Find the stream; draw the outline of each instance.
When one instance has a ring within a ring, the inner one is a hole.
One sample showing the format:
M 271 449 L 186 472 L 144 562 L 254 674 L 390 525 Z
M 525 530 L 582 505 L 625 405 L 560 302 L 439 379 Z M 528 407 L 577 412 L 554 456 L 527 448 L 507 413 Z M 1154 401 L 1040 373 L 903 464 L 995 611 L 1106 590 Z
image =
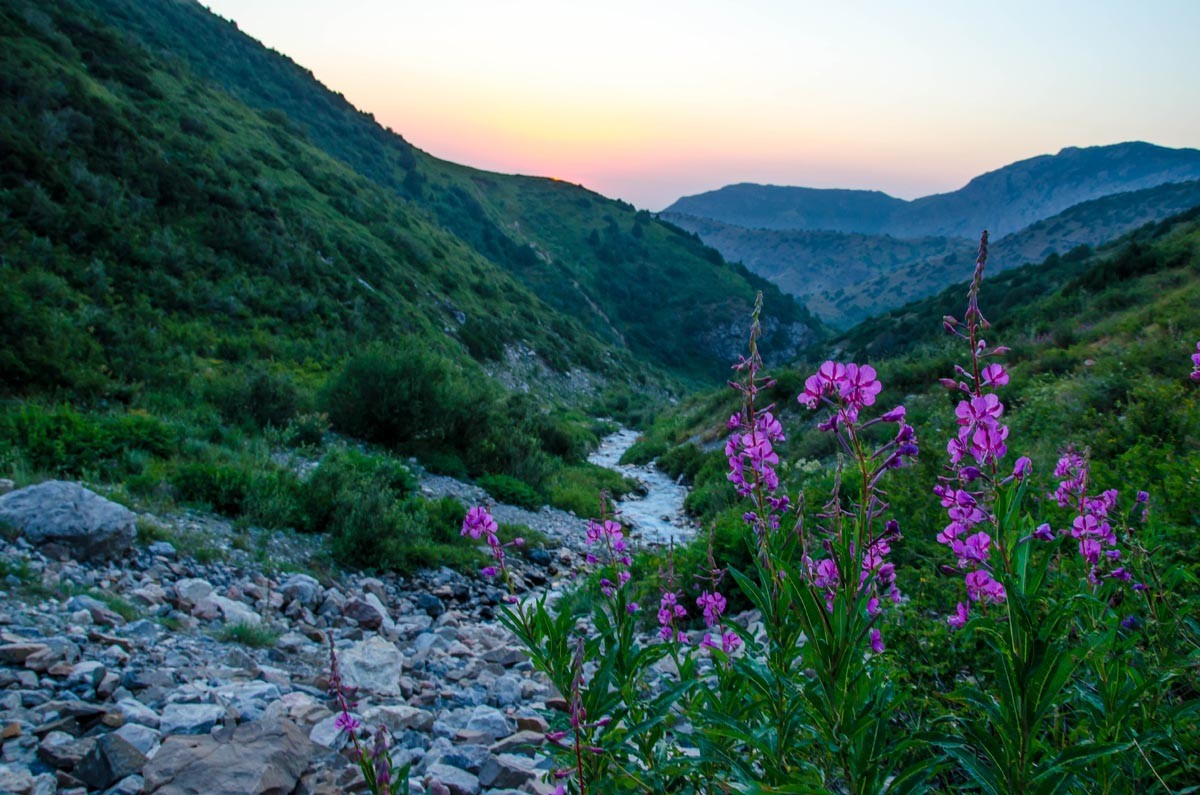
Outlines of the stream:
M 602 439 L 599 448 L 587 459 L 592 463 L 605 467 L 642 483 L 646 490 L 645 496 L 631 495 L 617 502 L 617 508 L 624 522 L 632 527 L 632 536 L 643 546 L 662 546 L 690 541 L 694 536 L 697 528 L 684 512 L 683 503 L 688 489 L 673 480 L 670 476 L 651 465 L 637 466 L 619 464 L 620 457 L 633 445 L 639 435 L 636 430 L 622 429 Z

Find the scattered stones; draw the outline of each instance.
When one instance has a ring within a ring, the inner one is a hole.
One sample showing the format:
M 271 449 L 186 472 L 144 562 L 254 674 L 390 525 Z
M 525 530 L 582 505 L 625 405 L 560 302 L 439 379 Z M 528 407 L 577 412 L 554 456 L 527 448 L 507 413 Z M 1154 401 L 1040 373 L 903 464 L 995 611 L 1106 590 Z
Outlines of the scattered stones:
M 0 593 L 0 792 L 116 795 L 267 792 L 319 794 L 362 791 L 362 778 L 345 757 L 349 736 L 338 724 L 338 704 L 327 696 L 329 643 L 332 638 L 363 735 L 382 725 L 392 734 L 396 763 L 414 763 L 413 792 L 481 795 L 538 791 L 549 764 L 545 721 L 536 715 L 557 694 L 495 617 L 502 595 L 491 582 L 441 568 L 412 577 L 343 575 L 323 583 L 305 573 L 272 578 L 251 555 L 231 544 L 232 528 L 214 516 L 192 512 L 148 519 L 162 528 L 201 537 L 224 555 L 202 564 L 166 541 L 127 551 L 119 562 L 99 553 L 83 558 L 59 540 L 39 548 L 29 538 L 0 542 L 0 556 L 18 561 L 43 586 L 36 600 L 17 587 Z M 559 511 L 527 512 L 528 523 L 552 538 L 573 539 L 533 568 L 526 557 L 511 560 L 513 580 L 560 590 L 583 560 L 583 522 Z M 279 639 L 268 649 L 218 641 L 232 624 L 266 627 Z M 128 603 L 142 615 L 126 623 L 113 608 Z M 311 555 L 311 541 L 300 535 L 290 553 Z
M 32 544 L 39 546 L 53 543 L 62 546 L 77 560 L 86 561 L 95 559 L 120 557 L 129 551 L 136 537 L 135 514 L 123 506 L 106 499 L 76 483 L 52 480 L 0 495 L 0 520 L 14 526 Z

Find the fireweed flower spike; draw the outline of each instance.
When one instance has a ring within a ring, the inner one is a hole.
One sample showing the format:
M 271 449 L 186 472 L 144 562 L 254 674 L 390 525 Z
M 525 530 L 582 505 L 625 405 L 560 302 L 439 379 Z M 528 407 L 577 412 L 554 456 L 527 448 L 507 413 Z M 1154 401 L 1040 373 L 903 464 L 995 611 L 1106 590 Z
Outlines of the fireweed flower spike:
M 815 561 L 806 557 L 807 577 L 812 586 L 824 592 L 826 608 L 832 613 L 839 588 L 853 588 L 855 594 L 866 590 L 866 614 L 873 619 L 880 615 L 884 598 L 898 604 L 902 598 L 896 582 L 894 565 L 884 559 L 900 536 L 898 523 L 889 520 L 878 534 L 872 530 L 872 520 L 887 510 L 876 488 L 885 471 L 901 467 L 915 459 L 919 451 L 912 426 L 905 423 L 905 406 L 897 406 L 872 419 L 860 421 L 862 411 L 874 405 L 882 387 L 874 368 L 868 365 L 827 361 L 805 383 L 805 390 L 797 398 L 800 404 L 811 409 L 826 406 L 831 410 L 828 418 L 817 425 L 820 430 L 834 433 L 844 451 L 858 464 L 863 480 L 857 507 L 863 518 L 854 537 L 841 538 L 843 512 L 833 499 L 824 518 L 833 520 L 833 532 L 826 528 L 826 549 L 833 553 L 835 548 L 848 552 L 848 558 L 835 553 Z M 895 437 L 871 450 L 864 440 L 864 430 L 880 423 L 894 423 L 897 427 Z M 874 653 L 882 653 L 884 646 L 880 630 L 872 626 L 868 643 Z M 843 577 L 838 560 L 851 560 L 859 575 Z
M 1010 375 L 1000 363 L 984 363 L 985 359 L 1008 351 L 1002 347 L 990 347 L 980 336 L 990 325 L 979 309 L 978 296 L 988 254 L 988 234 L 985 230 L 981 236 L 974 276 L 968 294 L 968 306 L 962 322 L 955 321 L 943 324 L 947 331 L 968 342 L 971 357 L 969 367 L 956 366 L 956 379 L 942 379 L 945 386 L 964 395 L 955 409 L 958 431 L 947 443 L 948 473 L 933 490 L 947 512 L 948 524 L 937 534 L 937 541 L 949 547 L 956 558 L 958 569 L 965 572 L 964 580 L 968 598 L 967 603 L 958 603 L 948 622 L 956 630 L 967 623 L 971 603 L 1003 603 L 1007 597 L 1006 589 L 993 575 L 992 554 L 1000 551 L 991 533 L 997 524 L 990 507 L 1001 484 L 1000 460 L 1007 454 L 1008 427 L 1001 423 L 1005 406 L 992 390 L 1009 384 Z M 1030 458 L 1021 456 L 1003 482 L 1024 481 L 1032 469 Z M 1040 528 L 1033 536 L 1044 539 L 1045 534 Z
M 1200 342 L 1197 342 L 1196 349 L 1197 347 L 1197 352 L 1193 353 L 1191 356 L 1193 366 L 1193 370 L 1190 376 L 1191 380 L 1196 381 L 1200 381 Z

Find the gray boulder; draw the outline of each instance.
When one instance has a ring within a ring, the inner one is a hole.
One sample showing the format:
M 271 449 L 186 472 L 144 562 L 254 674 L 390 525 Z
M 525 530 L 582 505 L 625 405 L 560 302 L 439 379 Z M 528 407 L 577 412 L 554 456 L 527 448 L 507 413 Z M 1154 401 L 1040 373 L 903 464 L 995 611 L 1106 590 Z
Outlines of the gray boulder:
M 33 545 L 58 544 L 68 550 L 76 559 L 85 560 L 120 557 L 130 550 L 136 538 L 135 514 L 123 506 L 106 499 L 76 483 L 63 481 L 48 481 L 0 495 L 0 520 L 12 525 Z
M 178 736 L 166 738 L 158 752 L 143 770 L 146 794 L 154 795 L 286 795 L 294 790 L 301 775 L 317 749 L 290 720 L 276 718 L 241 725 L 235 729 L 218 732 L 215 736 Z
M 339 653 L 339 667 L 345 684 L 360 691 L 382 695 L 401 695 L 401 690 L 399 681 L 403 671 L 403 656 L 394 644 L 378 636 L 373 636 Z

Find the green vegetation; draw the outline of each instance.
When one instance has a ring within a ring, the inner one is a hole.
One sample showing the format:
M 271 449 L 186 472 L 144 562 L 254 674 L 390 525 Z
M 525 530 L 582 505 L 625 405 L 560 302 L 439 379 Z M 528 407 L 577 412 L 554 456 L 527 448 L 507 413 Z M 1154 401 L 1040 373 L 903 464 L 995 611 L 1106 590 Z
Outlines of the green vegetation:
M 1200 209 L 1147 226 L 1095 252 L 1085 249 L 1032 266 L 985 275 L 981 309 L 993 324 L 991 334 L 1012 348 L 1007 358 L 1013 381 L 1002 390 L 1011 437 L 1033 460 L 1042 494 L 1062 442 L 1089 449 L 1097 485 L 1144 489 L 1153 496 L 1148 534 L 1177 593 L 1190 600 L 1200 595 L 1200 567 L 1196 563 L 1194 538 L 1200 521 L 1200 396 L 1188 378 L 1190 353 L 1200 335 L 1194 308 L 1200 304 Z M 940 475 L 955 399 L 937 384 L 961 359 L 961 344 L 940 328 L 943 315 L 961 315 L 965 302 L 965 283 L 862 324 L 829 343 L 841 361 L 870 361 L 885 385 L 879 405 L 905 404 L 922 450 L 918 463 L 889 477 L 888 497 L 906 535 L 895 551 L 898 571 L 910 573 L 900 587 L 912 600 L 903 610 L 916 616 L 947 602 L 954 583 L 935 573 L 941 551 L 933 536 L 945 523 L 943 511 L 924 486 Z M 693 483 L 685 506 L 713 532 L 717 562 L 747 571 L 752 564 L 741 521 L 743 508 L 726 479 L 727 465 L 719 448 L 705 454 L 695 443 L 722 440 L 726 431 L 714 421 L 735 411 L 737 395 L 725 390 L 697 393 L 675 410 L 663 415 L 627 456 L 641 460 L 657 457 L 661 466 Z M 789 440 L 780 446 L 781 459 L 794 463 L 780 471 L 793 494 L 801 490 L 809 506 L 824 505 L 832 488 L 838 451 L 796 400 L 805 379 L 827 355 L 825 350 L 814 349 L 803 360 L 775 371 L 778 382 L 759 400 L 775 403 Z M 905 651 L 914 665 L 899 676 L 948 676 L 954 667 L 954 654 L 933 654 L 934 640 L 920 633 L 907 636 Z M 687 571 L 704 561 L 706 540 L 678 552 L 677 569 Z M 653 576 L 660 562 L 652 558 L 639 563 L 645 573 Z
M 215 636 L 218 641 L 225 643 L 236 643 L 253 648 L 268 648 L 273 647 L 280 637 L 280 632 L 263 624 L 236 623 L 222 626 Z

